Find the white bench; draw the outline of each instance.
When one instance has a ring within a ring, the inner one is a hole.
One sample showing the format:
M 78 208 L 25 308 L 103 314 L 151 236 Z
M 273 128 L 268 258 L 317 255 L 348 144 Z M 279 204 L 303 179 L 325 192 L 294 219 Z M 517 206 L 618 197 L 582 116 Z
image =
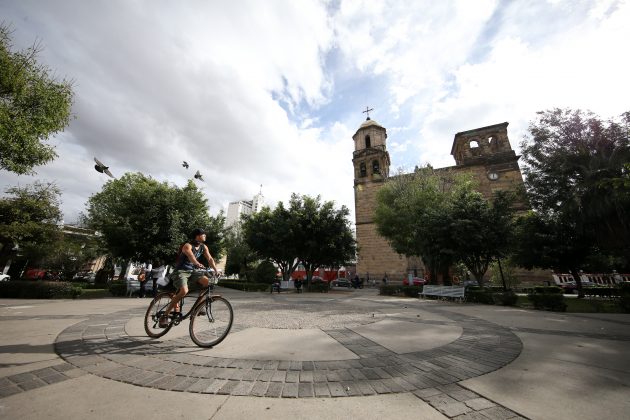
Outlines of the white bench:
M 140 291 L 141 283 L 135 278 L 131 277 L 127 278 L 127 283 L 126 296 L 131 297 L 134 292 L 139 291 Z
M 465 286 L 454 286 L 432 285 L 423 285 L 423 291 L 418 294 L 424 298 L 427 296 L 433 296 L 445 298 L 454 298 L 463 300 L 465 296 Z

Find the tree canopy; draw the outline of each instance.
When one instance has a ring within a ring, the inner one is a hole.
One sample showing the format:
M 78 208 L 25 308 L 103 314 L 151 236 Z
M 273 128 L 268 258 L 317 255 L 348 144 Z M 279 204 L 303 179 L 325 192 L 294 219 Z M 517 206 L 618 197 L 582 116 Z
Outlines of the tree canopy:
M 198 227 L 205 229 L 207 236 L 206 243 L 213 257 L 219 258 L 223 248 L 224 215 L 211 216 L 205 199 L 202 193 L 192 181 L 182 188 L 164 182 L 160 182 L 139 173 L 127 173 L 120 178 L 108 181 L 103 187 L 102 191 L 91 196 L 87 204 L 87 219 L 89 226 L 96 230 L 101 234 L 106 247 L 113 257 L 139 261 L 150 261 L 157 258 L 171 264 L 174 260 L 179 246 L 188 239 L 191 231 Z
M 341 266 L 354 258 L 356 247 L 348 219 L 349 211 L 344 205 L 338 210 L 332 201 L 322 202 L 320 197 L 312 197 L 293 194 L 287 208 L 282 201 L 273 211 L 267 207 L 245 219 L 243 226 L 243 234 L 248 245 L 262 259 L 270 260 L 278 266 L 286 281 L 301 262 L 305 264 L 310 279 L 315 268 Z
M 50 136 L 64 129 L 69 123 L 73 98 L 71 82 L 65 80 L 57 81 L 48 67 L 37 62 L 38 48 L 37 44 L 23 51 L 12 51 L 11 32 L 7 25 L 0 25 L 0 168 L 20 174 L 32 173 L 34 167 L 52 161 L 56 156 L 53 146 L 45 143 Z
M 628 166 L 630 159 L 630 111 L 607 121 L 589 112 L 567 109 L 553 109 L 537 113 L 538 117 L 530 123 L 529 132 L 521 146 L 523 157 L 526 189 L 532 206 L 536 213 L 528 215 L 519 221 L 518 238 L 519 243 L 537 242 L 544 238 L 552 249 L 544 255 L 538 252 L 541 248 L 518 247 L 516 259 L 525 266 L 551 267 L 559 270 L 567 269 L 572 272 L 580 290 L 581 286 L 578 269 L 584 266 L 587 256 L 602 252 L 615 256 L 618 263 L 625 268 L 630 267 L 630 172 Z
M 0 198 L 0 243 L 11 246 L 16 244 L 23 247 L 30 243 L 42 245 L 54 241 L 58 236 L 62 215 L 60 209 L 60 190 L 55 184 L 36 182 L 34 184 L 21 187 L 12 187 L 7 189 L 5 197 Z
M 489 201 L 473 189 L 475 185 L 468 176 L 455 174 L 445 171 L 436 171 L 429 166 L 391 178 L 378 193 L 374 219 L 380 234 L 389 240 L 394 250 L 404 255 L 421 257 L 431 274 L 429 279 L 433 282 L 437 280 L 437 273 L 441 273 L 444 282 L 449 283 L 449 270 L 454 263 L 461 261 L 476 278 L 481 285 L 489 264 L 495 259 L 503 256 L 508 246 L 513 212 L 509 193 L 498 194 Z

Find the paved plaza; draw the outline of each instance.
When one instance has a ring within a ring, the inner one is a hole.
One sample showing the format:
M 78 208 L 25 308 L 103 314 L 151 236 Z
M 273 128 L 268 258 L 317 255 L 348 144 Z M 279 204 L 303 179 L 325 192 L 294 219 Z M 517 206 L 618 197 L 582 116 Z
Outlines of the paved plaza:
M 626 361 L 630 348 L 630 315 L 563 314 L 499 307 L 378 296 L 375 289 L 314 294 L 284 294 L 250 293 L 219 289 L 234 304 L 235 324 L 225 341 L 213 349 L 200 349 L 189 340 L 187 320 L 160 339 L 148 339 L 143 330 L 143 318 L 149 299 L 126 298 L 72 301 L 0 300 L 0 321 L 4 332 L 0 341 L 0 418 L 184 418 L 188 419 L 291 418 L 345 419 L 349 418 L 506 419 L 630 419 L 630 369 Z

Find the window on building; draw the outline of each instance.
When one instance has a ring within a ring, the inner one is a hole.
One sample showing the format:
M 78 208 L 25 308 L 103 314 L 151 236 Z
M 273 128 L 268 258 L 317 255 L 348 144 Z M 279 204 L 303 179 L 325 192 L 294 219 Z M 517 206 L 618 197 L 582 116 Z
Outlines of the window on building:
M 365 138 L 365 147 L 367 148 L 371 148 L 371 140 L 369 135 L 366 135 Z
M 373 160 L 372 164 L 373 174 L 380 174 L 380 165 L 378 161 L 379 160 Z
M 367 175 L 366 166 L 365 162 L 361 162 L 360 165 L 360 177 L 365 177 Z
M 471 149 L 476 148 L 480 147 L 479 146 L 479 143 L 475 140 L 471 140 L 469 144 Z

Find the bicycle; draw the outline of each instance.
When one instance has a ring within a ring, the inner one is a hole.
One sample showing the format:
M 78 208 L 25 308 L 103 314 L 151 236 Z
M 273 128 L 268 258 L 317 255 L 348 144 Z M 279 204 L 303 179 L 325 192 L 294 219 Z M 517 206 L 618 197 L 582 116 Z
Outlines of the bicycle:
M 147 310 L 144 323 L 145 331 L 149 337 L 156 338 L 164 336 L 174 326 L 176 326 L 190 317 L 189 334 L 194 343 L 199 347 L 210 348 L 222 342 L 230 331 L 233 321 L 233 310 L 229 301 L 219 295 L 212 294 L 214 287 L 218 282 L 218 277 L 209 270 L 194 270 L 194 272 L 205 274 L 209 279 L 209 286 L 202 289 L 189 311 L 183 316 L 185 298 L 191 296 L 190 292 L 179 301 L 179 311 L 170 313 L 170 323 L 164 328 L 159 327 L 159 320 L 164 314 L 176 292 L 172 291 L 160 292 L 151 302 Z

